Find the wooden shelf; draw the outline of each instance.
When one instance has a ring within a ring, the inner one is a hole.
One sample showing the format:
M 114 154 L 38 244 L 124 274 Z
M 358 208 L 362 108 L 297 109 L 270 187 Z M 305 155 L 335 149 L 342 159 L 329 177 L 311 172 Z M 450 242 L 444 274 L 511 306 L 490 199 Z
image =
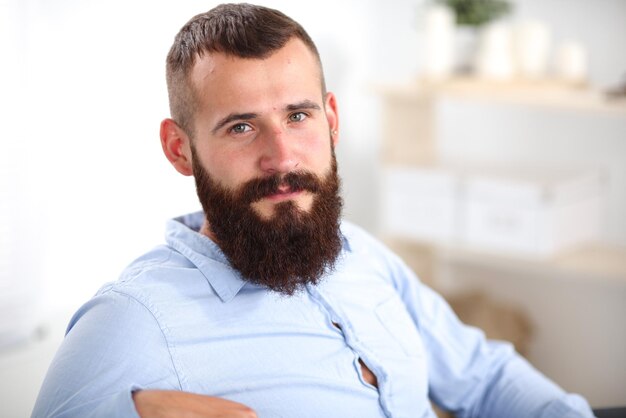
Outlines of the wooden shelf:
M 535 81 L 519 80 L 501 82 L 469 77 L 456 77 L 444 81 L 436 82 L 424 80 L 418 80 L 414 83 L 400 86 L 383 86 L 375 88 L 376 92 L 392 100 L 416 101 L 423 97 L 438 98 L 449 98 L 465 100 L 497 102 L 513 104 L 550 107 L 554 108 L 606 113 L 618 116 L 626 117 L 626 98 L 609 98 L 603 91 L 585 86 L 577 86 L 553 80 L 539 80 Z
M 469 247 L 459 243 L 445 244 L 415 241 L 410 239 L 394 237 L 389 237 L 383 240 L 406 258 L 417 257 L 421 263 L 425 262 L 462 263 L 533 273 L 539 272 L 543 275 L 561 273 L 570 277 L 585 280 L 602 281 L 615 284 L 626 285 L 626 248 L 597 243 L 589 244 L 547 257 L 526 256 L 522 254 L 502 252 L 496 252 Z M 434 274 L 432 265 L 424 271 Z
M 598 244 L 588 246 L 546 258 L 534 258 L 511 254 L 502 254 L 483 252 L 483 251 L 457 247 L 440 248 L 440 254 L 449 260 L 466 261 L 491 265 L 500 265 L 519 270 L 536 270 L 568 273 L 577 277 L 587 278 L 595 280 L 599 279 L 620 282 L 626 285 L 626 250 L 602 246 Z

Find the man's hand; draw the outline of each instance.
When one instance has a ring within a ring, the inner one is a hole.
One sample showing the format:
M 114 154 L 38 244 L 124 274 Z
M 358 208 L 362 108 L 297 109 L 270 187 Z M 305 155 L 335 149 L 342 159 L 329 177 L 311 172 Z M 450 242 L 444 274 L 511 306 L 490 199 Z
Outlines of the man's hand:
M 197 418 L 257 418 L 255 411 L 244 405 L 225 399 L 177 391 L 153 390 L 143 390 L 133 393 L 133 398 L 137 412 L 141 418 L 170 418 L 174 417 Z

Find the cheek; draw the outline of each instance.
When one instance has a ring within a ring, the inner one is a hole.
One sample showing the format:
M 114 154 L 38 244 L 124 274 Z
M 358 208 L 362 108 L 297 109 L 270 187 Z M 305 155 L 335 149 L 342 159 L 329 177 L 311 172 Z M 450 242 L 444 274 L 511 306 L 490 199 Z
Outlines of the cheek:
M 314 170 L 318 172 L 325 172 L 331 164 L 331 144 L 329 138 L 321 138 L 310 144 L 307 150 L 306 154 L 308 157 L 309 162 Z
M 212 156 L 208 161 L 209 172 L 221 185 L 231 189 L 234 189 L 247 181 L 257 177 L 259 175 L 255 170 L 255 164 L 254 159 L 247 155 L 240 153 L 220 153 Z

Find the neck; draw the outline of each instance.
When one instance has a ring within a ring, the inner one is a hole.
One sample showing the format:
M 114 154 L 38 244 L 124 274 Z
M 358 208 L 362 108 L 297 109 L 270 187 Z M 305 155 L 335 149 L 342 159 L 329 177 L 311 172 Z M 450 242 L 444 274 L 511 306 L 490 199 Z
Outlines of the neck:
M 212 241 L 217 242 L 213 233 L 207 220 L 205 219 L 199 233 L 206 236 L 212 240 Z

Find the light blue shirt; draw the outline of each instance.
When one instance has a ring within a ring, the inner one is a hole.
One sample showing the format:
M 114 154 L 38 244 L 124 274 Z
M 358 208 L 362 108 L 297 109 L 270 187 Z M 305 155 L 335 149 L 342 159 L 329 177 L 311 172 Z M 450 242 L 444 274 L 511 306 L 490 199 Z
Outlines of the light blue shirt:
M 232 267 L 216 244 L 198 232 L 204 217 L 198 212 L 168 222 L 165 245 L 157 248 L 132 263 L 117 282 L 106 285 L 74 315 L 68 327 L 67 335 L 50 368 L 33 411 L 33 417 L 137 417 L 132 398 L 133 389 L 172 389 L 226 398 L 250 406 L 262 418 L 328 418 L 435 417 L 428 398 L 445 409 L 457 411 L 459 417 L 552 417 L 557 418 L 593 416 L 586 402 L 578 396 L 567 394 L 532 368 L 506 343 L 487 341 L 481 331 L 461 324 L 443 299 L 419 281 L 399 258 L 362 230 L 345 222 L 342 226 L 343 248 L 335 272 L 290 298 L 246 282 Z M 370 385 L 362 377 L 359 359 L 377 376 L 378 388 Z

